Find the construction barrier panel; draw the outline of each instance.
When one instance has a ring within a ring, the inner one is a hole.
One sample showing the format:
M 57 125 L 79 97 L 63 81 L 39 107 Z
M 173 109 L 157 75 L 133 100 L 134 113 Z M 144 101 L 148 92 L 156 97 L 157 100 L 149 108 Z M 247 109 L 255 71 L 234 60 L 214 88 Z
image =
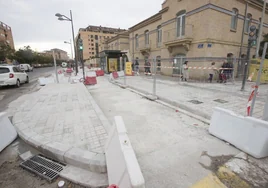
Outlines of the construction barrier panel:
M 11 123 L 6 114 L 2 112 L 1 114 L 0 112 L 0 152 L 15 140 L 17 136 L 17 133 L 14 127 Z
M 87 85 L 96 85 L 97 84 L 97 80 L 96 77 L 86 77 L 85 80 L 84 84 Z
M 260 68 L 260 64 L 251 64 L 249 68 L 249 76 L 248 80 L 251 81 L 256 82 L 258 74 L 259 68 Z M 261 79 L 260 78 L 261 83 L 268 83 L 268 60 L 265 60 L 264 65 L 262 70 Z
M 219 107 L 215 108 L 212 116 L 211 123 L 209 129 L 209 133 L 233 145 L 243 151 L 251 155 L 256 158 L 263 158 L 268 156 L 268 122 L 252 117 L 246 117 L 238 115 L 231 111 Z
M 125 75 L 124 71 L 119 71 L 117 72 L 119 77 L 124 77 Z
M 95 71 L 97 76 L 104 76 L 104 70 L 97 70 Z
M 117 72 L 112 72 L 113 78 L 116 79 L 119 77 Z
M 145 188 L 145 181 L 143 176 L 135 154 L 130 141 L 128 137 L 126 129 L 123 120 L 121 116 L 116 116 L 114 119 L 114 123 L 111 129 L 105 146 L 105 150 L 107 166 L 109 184 L 117 185 L 119 188 Z

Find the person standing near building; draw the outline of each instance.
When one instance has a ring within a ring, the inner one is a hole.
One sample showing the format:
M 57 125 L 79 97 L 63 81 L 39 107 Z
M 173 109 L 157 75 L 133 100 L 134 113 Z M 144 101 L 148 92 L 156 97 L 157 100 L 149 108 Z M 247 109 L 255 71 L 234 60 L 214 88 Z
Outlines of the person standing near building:
M 214 76 L 215 70 L 215 62 L 212 62 L 211 66 L 209 70 L 209 81 L 211 84 Z
M 189 79 L 189 74 L 188 65 L 188 61 L 185 61 L 183 65 L 183 76 L 182 81 L 186 81 L 186 83 Z
M 139 74 L 139 63 L 138 58 L 136 58 L 135 63 L 135 71 L 138 76 Z

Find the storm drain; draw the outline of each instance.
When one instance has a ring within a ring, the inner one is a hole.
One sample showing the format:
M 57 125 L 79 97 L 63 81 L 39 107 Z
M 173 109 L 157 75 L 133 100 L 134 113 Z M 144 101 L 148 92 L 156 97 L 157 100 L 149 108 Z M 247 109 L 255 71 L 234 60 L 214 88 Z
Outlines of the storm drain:
M 40 155 L 36 155 L 21 163 L 20 166 L 34 173 L 51 182 L 56 178 L 57 178 L 59 174 L 63 169 L 65 165 L 59 163 Z
M 187 101 L 192 103 L 195 104 L 202 104 L 203 102 L 196 100 L 189 100 L 191 101 Z
M 224 103 L 228 103 L 229 102 L 221 99 L 215 99 L 217 100 L 213 100 L 216 102 L 224 104 Z

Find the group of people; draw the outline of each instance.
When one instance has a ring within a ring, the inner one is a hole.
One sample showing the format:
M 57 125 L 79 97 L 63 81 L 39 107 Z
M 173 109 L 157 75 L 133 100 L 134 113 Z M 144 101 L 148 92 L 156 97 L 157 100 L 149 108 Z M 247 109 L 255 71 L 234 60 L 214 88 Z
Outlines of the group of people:
M 215 66 L 215 62 L 212 62 L 210 67 L 208 70 L 208 80 L 211 84 L 214 77 L 216 73 L 217 74 L 219 75 L 219 79 L 218 82 L 222 83 L 226 83 L 228 79 L 231 79 L 233 74 L 233 63 L 229 61 L 227 63 L 226 61 L 222 64 L 221 69 L 216 68 Z M 181 80 L 187 82 L 189 78 L 189 74 L 188 61 L 185 61 L 182 68 L 182 73 Z
M 139 60 L 137 59 L 136 58 L 135 63 L 132 64 L 132 71 L 133 69 L 138 76 L 139 74 Z M 151 63 L 149 61 L 145 61 L 145 65 L 144 63 L 145 69 L 145 73 L 147 74 L 151 74 Z

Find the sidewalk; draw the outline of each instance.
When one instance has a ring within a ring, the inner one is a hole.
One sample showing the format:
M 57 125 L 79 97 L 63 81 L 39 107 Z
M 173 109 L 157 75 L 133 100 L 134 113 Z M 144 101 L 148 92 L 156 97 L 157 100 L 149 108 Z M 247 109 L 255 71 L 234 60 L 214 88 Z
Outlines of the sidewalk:
M 222 107 L 233 111 L 241 115 L 246 115 L 247 106 L 248 100 L 253 83 L 246 83 L 246 89 L 244 92 L 240 91 L 241 87 L 241 83 L 239 82 L 232 84 L 233 83 L 221 84 L 216 83 L 210 84 L 211 83 L 180 82 L 178 78 L 172 78 L 168 79 L 167 77 L 159 76 L 156 82 L 156 94 L 158 98 L 170 104 L 175 105 L 181 108 L 203 117 L 209 120 L 213 112 L 213 107 Z M 153 77 L 149 76 L 136 76 L 132 77 L 126 77 L 126 84 L 130 87 L 144 93 L 149 94 L 153 94 Z M 261 118 L 263 114 L 263 108 L 265 103 L 266 97 L 266 92 L 268 89 L 268 85 L 261 85 L 259 94 L 257 98 L 253 116 L 259 118 Z M 117 83 L 124 84 L 124 78 L 119 78 L 121 79 L 115 80 Z
M 64 176 L 70 176 L 74 177 L 73 181 L 77 180 L 77 183 L 86 182 L 88 186 L 99 187 L 108 185 L 106 170 L 106 161 L 104 153 L 104 148 L 110 124 L 86 88 L 83 84 L 78 83 L 76 84 L 49 84 L 43 87 L 38 91 L 21 97 L 8 106 L 14 111 L 13 123 L 20 137 L 27 143 L 31 145 L 47 156 L 72 166 L 70 167 L 66 168 Z M 84 173 L 87 173 L 88 176 L 99 177 L 92 180 L 83 179 Z M 72 165 L 81 169 L 75 171 Z
M 134 149 L 145 179 L 146 188 L 155 188 L 159 187 L 174 188 L 188 188 L 214 171 L 213 166 L 214 161 L 218 161 L 218 165 L 223 164 L 233 156 L 239 153 L 237 149 L 208 134 L 207 130 L 208 126 L 199 121 L 174 110 L 152 101 L 148 100 L 141 96 L 128 90 L 123 89 L 113 84 L 108 82 L 107 78 L 99 76 L 97 85 L 92 87 L 88 87 L 92 95 L 108 119 L 112 121 L 114 116 L 119 115 L 123 117 L 131 143 Z M 210 159 L 202 157 L 204 151 L 214 157 Z M 199 163 L 211 166 L 210 168 L 205 168 Z

